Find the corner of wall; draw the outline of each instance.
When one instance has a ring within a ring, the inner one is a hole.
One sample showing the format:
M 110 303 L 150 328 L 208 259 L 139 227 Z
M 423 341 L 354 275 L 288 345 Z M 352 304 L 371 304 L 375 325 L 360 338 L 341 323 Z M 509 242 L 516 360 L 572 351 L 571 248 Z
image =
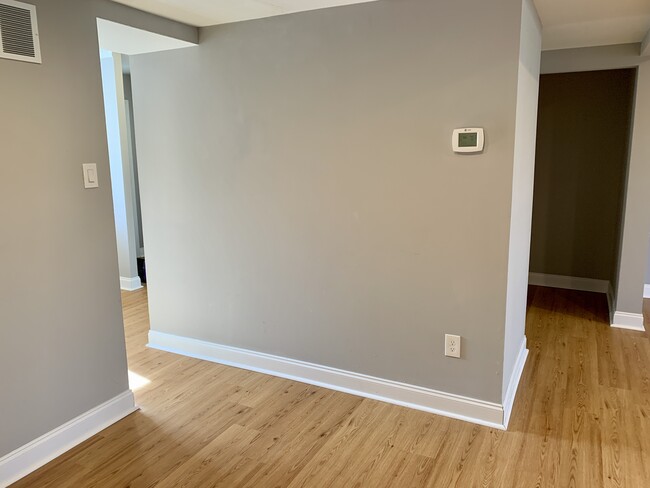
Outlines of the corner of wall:
M 521 372 L 517 369 L 524 366 L 518 362 L 525 361 L 525 329 L 532 212 L 536 130 L 541 50 L 541 24 L 532 0 L 524 0 L 522 7 L 515 129 L 515 141 L 513 157 L 512 193 L 507 285 L 507 290 L 503 360 L 502 397 L 504 405 L 512 403 L 517 386 L 512 384 L 513 379 L 519 380 Z
M 138 410 L 132 390 L 128 390 L 90 410 L 6 455 L 0 458 L 0 486 L 7 486 L 15 482 L 123 418 Z
M 509 378 L 508 384 L 504 394 L 503 407 L 503 423 L 505 430 L 508 427 L 517 392 L 521 379 L 529 351 L 527 348 L 527 340 L 525 336 L 519 348 L 515 365 Z

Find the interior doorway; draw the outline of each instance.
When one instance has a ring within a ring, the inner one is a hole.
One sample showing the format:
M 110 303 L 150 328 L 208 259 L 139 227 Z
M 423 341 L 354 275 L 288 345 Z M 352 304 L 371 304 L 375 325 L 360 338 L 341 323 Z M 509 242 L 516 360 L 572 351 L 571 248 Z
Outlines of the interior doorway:
M 147 280 L 145 248 L 144 244 L 146 232 L 141 208 L 140 189 L 140 175 L 138 170 L 136 112 L 131 81 L 131 56 L 147 54 L 161 51 L 193 47 L 197 44 L 98 18 L 97 29 L 100 51 L 101 69 L 114 211 L 121 290 L 132 291 L 140 289 Z
M 122 55 L 122 75 L 124 90 L 124 95 L 125 115 L 127 134 L 127 141 L 129 160 L 129 164 L 132 169 L 133 192 L 134 206 L 135 231 L 137 270 L 138 276 L 142 284 L 146 284 L 146 270 L 145 255 L 144 236 L 142 226 L 142 216 L 140 196 L 140 189 L 136 145 L 135 122 L 133 112 L 133 92 L 131 83 L 130 62 L 130 58 L 126 55 Z
M 97 23 L 107 139 L 108 147 L 120 284 L 122 295 L 123 315 L 130 388 L 135 392 L 151 383 L 149 370 L 132 358 L 147 344 L 149 321 L 134 320 L 133 311 L 147 315 L 149 292 L 147 284 L 145 239 L 146 233 L 146 223 L 143 217 L 140 188 L 140 174 L 138 170 L 137 131 L 137 105 L 131 80 L 132 56 L 167 50 L 191 47 L 195 44 L 98 18 Z M 150 211 L 156 210 L 150 205 Z
M 102 49 L 100 55 L 103 92 L 113 203 L 121 290 L 133 291 L 141 288 L 145 274 L 141 272 L 139 264 L 144 259 L 144 246 L 140 202 L 140 195 L 135 147 L 135 136 L 128 56 Z
M 629 156 L 636 76 L 636 69 L 609 70 L 541 75 L 540 81 L 535 178 L 530 261 L 530 284 L 602 293 L 602 300 L 607 300 L 610 317 L 604 318 L 609 322 L 613 313 L 613 294 L 617 284 L 620 255 L 624 206 Z

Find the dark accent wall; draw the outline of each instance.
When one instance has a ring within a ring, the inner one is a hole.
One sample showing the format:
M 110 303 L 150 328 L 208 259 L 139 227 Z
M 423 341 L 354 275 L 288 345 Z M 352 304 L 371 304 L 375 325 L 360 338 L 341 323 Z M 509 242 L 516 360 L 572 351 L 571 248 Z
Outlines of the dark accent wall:
M 616 278 L 623 205 L 636 74 L 636 68 L 585 72 L 541 75 L 540 87 L 530 271 L 535 272 L 607 280 L 615 284 Z

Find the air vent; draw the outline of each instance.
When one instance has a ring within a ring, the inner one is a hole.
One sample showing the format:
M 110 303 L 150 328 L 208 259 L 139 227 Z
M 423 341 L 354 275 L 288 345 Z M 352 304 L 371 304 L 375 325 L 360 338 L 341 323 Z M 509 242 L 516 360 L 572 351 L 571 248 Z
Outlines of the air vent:
M 36 10 L 35 6 L 12 0 L 0 0 L 0 58 L 24 61 L 36 63 L 41 63 L 41 57 L 36 16 Z

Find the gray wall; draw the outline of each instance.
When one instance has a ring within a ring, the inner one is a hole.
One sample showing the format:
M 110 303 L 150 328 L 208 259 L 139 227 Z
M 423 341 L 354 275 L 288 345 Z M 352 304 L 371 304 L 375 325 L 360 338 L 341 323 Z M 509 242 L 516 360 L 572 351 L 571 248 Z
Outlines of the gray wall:
M 131 22 L 146 21 L 148 26 L 157 25 L 161 33 L 184 30 L 165 20 L 154 21 L 150 16 L 106 2 L 91 2 L 83 0 L 31 0 L 37 6 L 43 62 L 42 66 L 0 59 L 0 82 L 3 92 L 0 126 L 0 220 L 2 227 L 0 234 L 0 369 L 3 373 L 0 377 L 0 457 L 128 389 L 111 195 L 95 18 L 98 12 L 128 15 Z M 87 162 L 98 163 L 100 189 L 84 191 L 81 164 Z
M 534 272 L 606 280 L 616 284 L 622 211 L 628 157 L 636 74 L 635 69 L 621 69 L 543 75 L 541 79 L 539 116 L 535 173 L 535 191 L 530 269 Z
M 533 203 L 533 188 L 540 65 L 542 34 L 542 26 L 532 0 L 525 0 L 522 11 L 521 38 L 517 94 L 512 201 L 510 231 L 506 317 L 504 343 L 504 369 L 502 395 L 504 401 L 516 367 L 516 362 L 525 337 L 525 331 L 532 209 Z
M 647 186 L 650 181 L 650 145 L 647 138 L 650 133 L 650 60 L 641 63 L 638 68 L 635 112 L 627 191 L 626 195 L 621 258 L 620 258 L 619 281 L 616 306 L 616 311 L 641 314 L 643 302 L 642 298 L 646 272 L 648 265 L 648 237 L 650 233 L 650 193 Z
M 505 312 L 522 0 L 443 2 L 404 0 L 376 2 L 202 29 L 199 47 L 132 57 L 131 62 L 152 329 L 283 356 L 497 402 L 501 401 Z M 451 130 L 465 126 L 483 126 L 488 137 L 483 155 L 461 156 L 451 152 Z M 444 332 L 460 334 L 464 339 L 462 361 L 443 357 Z
M 545 51 L 542 53 L 541 70 L 543 74 L 576 72 L 628 68 L 635 68 L 645 60 L 650 60 L 650 56 L 640 57 L 641 43 L 629 43 L 616 45 L 579 48 Z

